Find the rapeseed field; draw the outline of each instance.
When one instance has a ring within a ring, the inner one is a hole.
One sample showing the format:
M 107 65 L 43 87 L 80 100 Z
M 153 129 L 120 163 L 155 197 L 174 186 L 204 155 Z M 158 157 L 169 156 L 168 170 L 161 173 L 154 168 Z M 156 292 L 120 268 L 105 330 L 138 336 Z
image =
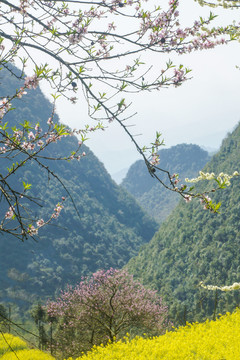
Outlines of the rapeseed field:
M 164 335 L 150 339 L 136 338 L 130 341 L 126 338 L 125 340 L 110 344 L 105 347 L 95 347 L 87 354 L 76 360 L 137 360 L 205 360 L 236 360 L 240 359 L 240 310 L 238 309 L 232 314 L 227 314 L 219 317 L 216 321 L 208 321 L 201 323 L 188 324 Z
M 3 360 L 54 360 L 54 358 L 50 355 L 39 350 L 33 349 L 29 349 L 27 343 L 22 340 L 18 337 L 8 334 L 4 333 L 6 334 L 0 334 L 0 359 Z
M 240 309 L 236 309 L 232 314 L 228 313 L 219 317 L 216 321 L 207 321 L 203 323 L 198 323 L 188 324 L 158 337 L 150 338 L 152 339 L 138 337 L 132 340 L 127 337 L 115 343 L 110 343 L 106 346 L 95 346 L 88 354 L 79 356 L 76 360 L 175 360 L 236 360 L 240 359 Z M 19 338 L 9 334 L 0 334 L 0 359 L 7 360 L 55 360 L 52 356 L 39 350 L 29 349 L 26 343 Z M 73 360 L 71 357 L 65 360 Z

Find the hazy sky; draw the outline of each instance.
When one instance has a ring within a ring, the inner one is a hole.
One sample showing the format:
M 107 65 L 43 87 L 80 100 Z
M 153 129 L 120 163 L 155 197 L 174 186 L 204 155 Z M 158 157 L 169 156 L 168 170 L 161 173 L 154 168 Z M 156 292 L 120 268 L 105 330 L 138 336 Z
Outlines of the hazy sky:
M 133 101 L 132 110 L 138 114 L 128 122 L 136 125 L 131 128 L 134 134 L 143 134 L 138 137 L 140 145 L 147 145 L 153 140 L 156 130 L 162 132 L 167 147 L 181 143 L 193 143 L 212 148 L 218 148 L 226 134 L 233 129 L 240 119 L 240 70 L 236 69 L 236 65 L 240 65 L 240 44 L 236 42 L 213 49 L 173 58 L 175 61 L 191 68 L 193 78 L 178 88 L 171 88 L 151 93 L 138 94 L 130 99 Z M 90 140 L 86 143 L 103 163 L 109 172 L 113 174 L 124 168 L 129 167 L 139 156 L 131 141 L 123 132 L 117 124 L 111 123 L 107 129 L 91 136 Z M 84 99 L 80 100 L 75 106 L 61 100 L 57 107 L 57 111 L 62 121 L 76 128 L 81 127 L 81 122 L 87 119 L 87 108 Z M 192 1 L 183 1 L 182 12 L 184 21 L 189 25 L 201 15 L 209 14 L 210 8 L 202 8 Z M 226 11 L 222 10 L 219 22 L 228 22 L 230 18 L 240 16 L 237 11 Z M 164 55 L 148 60 L 152 62 L 158 61 L 161 69 L 165 61 Z

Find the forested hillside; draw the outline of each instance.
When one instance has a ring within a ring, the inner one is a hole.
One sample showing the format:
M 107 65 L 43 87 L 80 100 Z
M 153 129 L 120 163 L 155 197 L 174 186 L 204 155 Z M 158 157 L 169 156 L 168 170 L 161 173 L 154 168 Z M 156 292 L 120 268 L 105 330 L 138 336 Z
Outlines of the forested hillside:
M 51 215 L 56 204 L 65 196 L 66 200 L 60 216 L 48 226 L 39 230 L 39 237 L 35 240 L 21 241 L 5 234 L 0 236 L 0 301 L 24 302 L 31 303 L 39 297 L 51 296 L 57 289 L 65 287 L 67 283 L 74 284 L 79 281 L 82 276 L 101 268 L 106 269 L 112 267 L 119 268 L 126 264 L 129 259 L 136 254 L 141 245 L 149 241 L 157 229 L 157 224 L 147 216 L 134 199 L 121 188 L 114 183 L 102 164 L 87 147 L 83 146 L 82 150 L 87 154 L 79 161 L 75 160 L 70 162 L 43 160 L 48 167 L 61 179 L 70 193 L 75 203 L 80 216 L 78 216 L 68 195 L 59 182 L 34 163 L 29 161 L 15 177 L 14 182 L 22 186 L 22 180 L 33 185 L 29 194 L 37 198 L 41 204 L 40 208 L 32 202 L 33 217 L 47 219 Z M 40 90 L 28 90 L 28 94 L 15 102 L 17 109 L 6 115 L 6 119 L 11 127 L 20 122 L 27 120 L 34 124 L 38 122 L 43 129 L 47 127 L 47 121 L 52 111 L 52 107 Z M 76 137 L 67 137 L 45 149 L 44 156 L 63 157 L 75 150 L 78 141 Z M 0 82 L 1 82 L 0 95 L 13 94 L 20 85 L 17 79 L 2 70 Z M 6 166 L 8 160 L 1 158 L 1 167 Z
M 131 194 L 133 195 L 150 216 L 153 216 L 158 223 L 162 223 L 176 206 L 179 200 L 179 196 L 175 193 L 171 192 L 162 186 L 160 186 L 156 179 L 151 177 L 143 160 L 137 160 L 130 168 L 126 176 L 121 185 Z M 167 149 L 161 149 L 159 152 L 160 158 L 160 162 L 159 166 L 163 169 L 168 170 L 171 174 L 178 173 L 182 182 L 187 177 L 191 178 L 197 175 L 199 170 L 209 161 L 210 157 L 206 151 L 202 149 L 197 145 L 189 144 L 180 144 Z M 159 176 L 163 181 L 167 182 L 168 180 L 166 175 L 159 172 Z
M 172 317 L 180 323 L 186 320 L 191 321 L 205 318 L 227 310 L 231 310 L 240 304 L 240 292 L 223 293 L 219 291 L 212 292 L 198 287 L 200 280 L 205 284 L 228 285 L 240 280 L 240 255 L 239 251 L 240 235 L 240 206 L 239 177 L 232 179 L 232 185 L 221 191 L 215 192 L 213 198 L 216 202 L 222 202 L 220 214 L 212 213 L 203 209 L 199 201 L 192 201 L 188 203 L 181 201 L 169 217 L 162 225 L 149 244 L 145 245 L 136 257 L 130 260 L 126 268 L 145 284 L 158 290 L 170 307 Z M 217 174 L 221 172 L 230 173 L 240 169 L 240 124 L 223 142 L 220 150 L 205 167 L 204 171 Z

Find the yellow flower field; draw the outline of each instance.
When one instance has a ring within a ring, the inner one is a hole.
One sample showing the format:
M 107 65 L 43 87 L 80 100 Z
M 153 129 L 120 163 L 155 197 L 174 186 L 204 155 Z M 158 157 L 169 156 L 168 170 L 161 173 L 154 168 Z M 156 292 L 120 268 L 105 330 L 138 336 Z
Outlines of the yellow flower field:
M 240 359 L 240 309 L 238 309 L 232 314 L 225 314 L 215 321 L 207 321 L 204 323 L 194 323 L 167 333 L 164 335 L 150 339 L 136 338 L 130 341 L 127 338 L 121 341 L 107 345 L 106 347 L 101 346 L 95 347 L 88 354 L 77 358 L 76 360 L 162 360 L 236 360 Z M 31 350 L 27 348 L 27 344 L 19 338 L 9 334 L 0 335 L 0 360 L 16 360 L 16 356 L 9 348 L 5 340 L 10 344 L 20 360 L 54 360 L 53 356 L 38 350 Z M 72 360 L 72 358 L 67 359 Z
M 17 337 L 7 333 L 5 334 L 0 334 L 0 359 L 2 355 L 11 350 L 10 348 L 11 347 L 14 351 L 16 351 L 29 348 L 28 347 L 27 345 L 24 341 Z M 9 346 L 10 344 L 10 347 Z
M 159 360 L 161 359 L 168 360 L 235 360 L 240 359 L 240 310 L 238 309 L 232 314 L 227 314 L 214 321 L 207 321 L 204 323 L 196 323 L 181 327 L 175 331 L 166 333 L 165 335 L 151 339 L 137 338 L 131 341 L 126 340 L 117 342 L 104 347 L 95 347 L 88 354 L 78 358 L 77 360 L 128 360 Z
M 13 352 L 5 354 L 3 358 L 2 359 L 5 360 L 18 360 L 16 359 L 23 360 L 54 360 L 54 358 L 50 355 L 43 352 L 39 350 L 31 349 L 33 350 L 21 350 L 16 352 L 16 355 Z M 17 355 L 17 357 L 15 356 Z M 1 359 L 1 356 L 0 358 Z
M 50 355 L 43 352 L 39 350 L 28 349 L 27 345 L 24 341 L 17 337 L 10 334 L 0 334 L 0 360 L 17 360 L 15 359 L 23 360 L 54 360 L 54 358 Z

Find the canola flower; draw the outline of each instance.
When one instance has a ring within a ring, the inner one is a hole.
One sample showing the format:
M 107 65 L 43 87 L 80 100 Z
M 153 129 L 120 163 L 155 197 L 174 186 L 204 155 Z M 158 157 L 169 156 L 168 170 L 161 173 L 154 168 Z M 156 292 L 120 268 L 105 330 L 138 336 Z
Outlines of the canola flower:
M 15 359 L 24 360 L 54 360 L 54 358 L 50 355 L 39 350 L 32 349 L 28 349 L 28 345 L 22 340 L 18 337 L 6 333 L 4 334 L 0 334 L 0 360 L 17 360 Z
M 136 338 L 131 341 L 127 338 L 121 341 L 107 345 L 106 347 L 101 346 L 95 347 L 89 353 L 78 358 L 76 360 L 143 360 L 221 360 L 235 360 L 240 359 L 240 310 L 238 309 L 232 314 L 228 313 L 222 316 L 215 321 L 207 321 L 203 323 L 194 323 L 167 333 L 164 335 L 150 339 Z M 70 357 L 68 360 L 72 360 Z
M 16 355 L 13 352 L 5 354 L 3 358 L 0 357 L 0 359 L 7 360 L 18 360 L 16 359 L 23 360 L 54 360 L 54 358 L 50 355 L 39 350 L 26 350 L 28 349 L 24 350 L 16 351 Z
M 2 355 L 8 352 L 13 350 L 16 351 L 29 348 L 28 347 L 27 344 L 22 340 L 20 338 L 7 333 L 3 334 L 0 334 L 0 360 Z M 10 344 L 10 348 L 9 346 Z

